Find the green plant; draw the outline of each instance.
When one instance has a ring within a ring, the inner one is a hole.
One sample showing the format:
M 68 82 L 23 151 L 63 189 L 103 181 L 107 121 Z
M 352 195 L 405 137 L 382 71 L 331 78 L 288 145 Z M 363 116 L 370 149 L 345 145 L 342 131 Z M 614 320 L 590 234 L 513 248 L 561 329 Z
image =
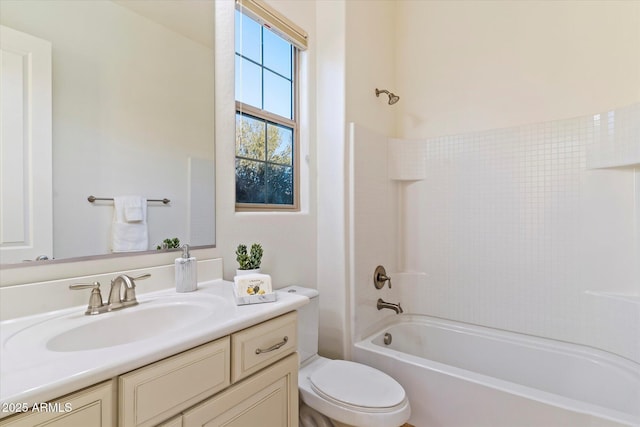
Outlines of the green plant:
M 261 245 L 257 243 L 253 243 L 251 247 L 249 252 L 247 252 L 247 246 L 243 244 L 239 244 L 236 251 L 236 259 L 239 265 L 239 270 L 250 270 L 260 268 L 262 256 L 263 256 L 263 250 Z
M 171 239 L 164 239 L 161 245 L 157 245 L 157 250 L 164 250 L 168 249 L 179 248 L 180 246 L 180 241 L 178 237 Z

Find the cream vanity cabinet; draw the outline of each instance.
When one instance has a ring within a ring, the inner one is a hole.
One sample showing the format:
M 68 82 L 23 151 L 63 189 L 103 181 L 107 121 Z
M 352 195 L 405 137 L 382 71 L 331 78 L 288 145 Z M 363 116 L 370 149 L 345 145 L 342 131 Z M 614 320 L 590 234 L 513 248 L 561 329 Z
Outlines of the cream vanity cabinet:
M 251 427 L 256 426 L 273 427 L 298 426 L 298 398 L 297 381 L 298 359 L 297 354 L 293 354 L 252 376 L 238 384 L 185 412 L 182 417 L 182 427 Z
M 73 411 L 62 413 L 45 412 L 20 414 L 1 421 L 0 427 L 32 427 L 37 426 L 58 427 L 143 427 L 157 426 L 168 427 L 215 426 L 238 427 L 298 427 L 298 388 L 297 319 L 294 311 L 121 375 L 116 379 L 102 383 L 56 400 L 61 406 L 68 402 Z
M 230 337 L 225 337 L 122 375 L 118 379 L 119 427 L 140 426 L 154 426 L 185 409 L 222 390 L 230 385 Z
M 40 407 L 31 412 L 14 416 L 0 422 L 0 426 L 7 427 L 34 427 L 38 426 L 57 427 L 96 427 L 115 426 L 117 418 L 116 414 L 115 395 L 117 388 L 112 381 L 107 381 L 60 398 Z
M 119 377 L 119 427 L 144 427 L 160 425 L 164 427 L 216 426 L 239 427 L 266 426 L 281 427 L 298 427 L 298 401 L 297 378 L 298 365 L 296 312 L 292 312 L 281 316 L 128 373 Z

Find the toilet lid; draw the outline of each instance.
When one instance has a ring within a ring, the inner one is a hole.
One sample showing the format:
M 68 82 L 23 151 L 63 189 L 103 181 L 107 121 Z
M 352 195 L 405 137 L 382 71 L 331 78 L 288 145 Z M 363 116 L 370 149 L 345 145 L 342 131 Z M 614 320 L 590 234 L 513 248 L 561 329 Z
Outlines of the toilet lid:
M 327 396 L 332 399 L 349 405 L 367 408 L 389 408 L 401 404 L 406 398 L 404 388 L 390 376 L 374 368 L 354 362 L 339 360 L 331 360 L 313 372 L 309 378 L 312 387 L 318 392 Z

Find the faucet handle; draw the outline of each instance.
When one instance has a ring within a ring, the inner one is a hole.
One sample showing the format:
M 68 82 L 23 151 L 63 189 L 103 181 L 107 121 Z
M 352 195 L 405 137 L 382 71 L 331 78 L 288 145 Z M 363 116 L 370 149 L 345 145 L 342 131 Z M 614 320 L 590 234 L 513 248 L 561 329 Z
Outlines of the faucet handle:
M 97 289 L 99 290 L 100 283 L 98 282 L 94 282 L 91 284 L 74 284 L 69 286 L 69 289 L 73 290 L 90 289 Z
M 385 269 L 382 265 L 378 265 L 380 266 L 377 266 L 374 272 L 374 284 L 376 288 L 377 289 L 381 289 L 383 288 L 385 283 L 387 282 L 389 283 L 389 287 L 391 290 L 391 277 L 387 276 L 387 274 Z
M 74 290 L 88 289 L 92 289 L 87 309 L 85 314 L 90 315 L 99 314 L 101 311 L 101 309 L 104 305 L 101 294 L 100 289 L 100 283 L 96 281 L 91 284 L 74 284 L 69 286 L 69 289 Z
M 130 276 L 126 274 L 122 274 L 120 277 L 127 279 L 128 279 L 132 287 L 135 287 L 135 281 L 138 280 L 143 280 L 148 278 L 151 277 L 151 273 L 148 273 L 135 277 Z

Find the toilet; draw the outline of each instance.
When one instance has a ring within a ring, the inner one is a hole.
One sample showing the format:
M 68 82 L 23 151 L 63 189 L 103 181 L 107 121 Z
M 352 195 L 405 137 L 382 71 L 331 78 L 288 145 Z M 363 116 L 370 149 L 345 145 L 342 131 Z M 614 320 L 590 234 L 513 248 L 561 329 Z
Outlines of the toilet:
M 298 381 L 300 397 L 300 427 L 399 427 L 409 419 L 411 412 L 408 399 L 402 386 L 390 376 L 374 368 L 362 364 L 349 361 L 327 359 L 318 355 L 318 322 L 319 304 L 318 291 L 298 286 L 289 286 L 278 291 L 296 293 L 310 298 L 310 303 L 298 309 L 298 350 L 300 358 Z

